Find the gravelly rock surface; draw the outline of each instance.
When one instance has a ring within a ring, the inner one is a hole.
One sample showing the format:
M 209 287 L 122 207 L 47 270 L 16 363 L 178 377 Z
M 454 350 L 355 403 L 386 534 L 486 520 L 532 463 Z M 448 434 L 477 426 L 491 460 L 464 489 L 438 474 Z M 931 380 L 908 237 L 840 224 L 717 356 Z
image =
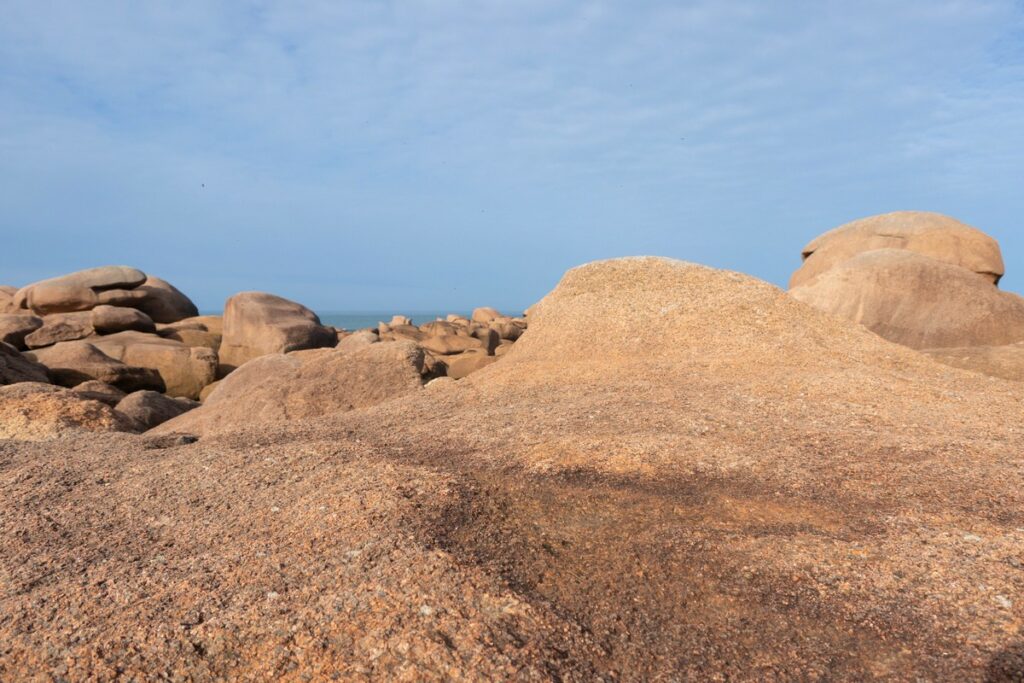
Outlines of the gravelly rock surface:
M 753 278 L 660 259 L 625 259 L 577 268 L 531 313 L 529 330 L 501 360 L 463 380 L 443 382 L 375 407 L 276 426 L 259 425 L 166 448 L 145 448 L 145 437 L 124 434 L 70 435 L 49 444 L 0 441 L 0 679 L 44 673 L 69 679 L 151 677 L 316 679 L 809 680 L 1009 680 L 1021 662 L 1024 607 L 1024 437 L 1020 385 L 951 368 L 813 310 Z

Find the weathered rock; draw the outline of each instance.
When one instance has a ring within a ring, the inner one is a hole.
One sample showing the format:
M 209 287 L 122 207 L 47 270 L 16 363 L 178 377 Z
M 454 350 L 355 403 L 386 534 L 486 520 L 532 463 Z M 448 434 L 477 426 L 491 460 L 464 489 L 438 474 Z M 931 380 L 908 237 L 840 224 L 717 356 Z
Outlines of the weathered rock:
M 171 284 L 157 277 L 149 276 L 135 291 L 142 293 L 142 298 L 130 304 L 147 314 L 152 320 L 158 323 L 171 323 L 198 316 L 198 309 L 191 300 Z
M 402 326 L 410 326 L 413 324 L 412 320 L 408 317 L 400 315 L 394 315 L 391 320 L 389 324 L 391 327 Z
M 223 336 L 220 352 L 221 363 L 229 367 L 237 367 L 254 358 L 271 353 L 285 353 L 297 350 L 335 346 L 338 340 L 333 330 L 322 326 L 316 314 L 302 305 L 274 295 L 260 292 L 244 292 L 233 296 L 225 304 Z
M 436 320 L 421 325 L 419 329 L 428 336 L 455 335 L 459 328 L 452 322 Z
M 19 349 L 25 349 L 25 337 L 43 326 L 43 320 L 36 316 L 28 314 L 0 314 L 0 342 L 8 343 Z
M 448 356 L 444 359 L 447 366 L 447 376 L 456 379 L 461 379 L 489 365 L 497 360 L 497 356 L 489 355 L 483 350 L 475 350 L 452 356 Z
M 112 385 L 126 392 L 148 389 L 158 391 L 165 391 L 165 384 L 158 372 L 151 368 L 129 365 L 108 355 L 91 343 L 83 341 L 62 342 L 52 346 L 27 352 L 25 355 L 47 367 L 50 378 L 54 383 L 67 387 L 73 387 L 90 380 L 95 380 Z
M 45 367 L 41 365 L 34 360 L 23 355 L 13 346 L 4 342 L 0 342 L 0 385 L 5 385 L 25 382 L 46 383 L 50 381 Z
M 337 348 L 342 349 L 349 350 L 366 346 L 370 344 L 378 343 L 380 340 L 379 335 L 369 330 L 357 330 L 338 341 Z
M 994 377 L 1024 382 L 1024 343 L 996 346 L 983 346 L 931 349 L 926 349 L 922 352 L 941 363 Z
M 19 310 L 14 303 L 14 298 L 17 291 L 16 287 L 4 285 L 0 285 L 0 314 L 15 313 Z
M 140 432 L 140 426 L 130 418 L 116 411 L 103 403 L 86 398 L 72 391 L 51 385 L 30 382 L 0 387 L 0 439 L 10 439 L 32 441 L 49 440 L 77 430 L 97 432 Z
M 108 405 L 114 407 L 126 396 L 125 392 L 109 384 L 94 380 L 89 380 L 75 386 L 72 390 L 86 399 L 99 401 Z
M 200 393 L 199 400 L 201 402 L 205 402 L 210 394 L 215 390 L 222 380 L 217 380 L 212 382 L 202 389 Z
M 30 349 L 42 348 L 61 342 L 79 340 L 93 335 L 95 331 L 92 325 L 92 317 L 90 312 L 74 312 L 53 314 L 43 317 L 43 325 L 25 337 L 24 342 L 25 346 Z
M 165 391 L 170 396 L 181 396 L 194 399 L 199 397 L 202 388 L 216 379 L 218 360 L 217 352 L 205 347 L 191 347 L 175 340 L 137 332 L 123 332 L 90 340 L 96 347 L 108 355 L 129 365 L 153 369 L 159 374 L 166 387 Z
M 1004 273 L 1004 265 L 998 243 L 986 234 L 951 217 L 929 212 L 901 211 L 860 219 L 831 230 L 810 242 L 802 251 L 803 265 L 792 275 L 790 288 L 808 284 L 813 278 L 860 253 L 880 249 L 896 249 L 907 250 L 967 269 L 982 276 L 991 283 L 996 284 Z
M 417 342 L 428 336 L 418 328 L 411 325 L 392 325 L 390 328 L 390 334 L 395 339 Z
M 136 309 L 106 305 L 99 305 L 91 310 L 91 325 L 98 334 L 110 334 L 125 331 L 134 331 L 151 333 L 156 331 L 154 321 L 146 314 Z
M 81 271 L 31 284 L 17 291 L 14 297 L 14 304 L 20 308 L 27 308 L 39 314 L 44 314 L 90 310 L 100 303 L 114 303 L 121 295 L 121 290 L 129 290 L 141 284 L 147 279 L 143 272 L 133 268 L 122 266 L 105 266 Z
M 144 430 L 148 430 L 187 412 L 195 406 L 187 403 L 183 403 L 175 399 L 153 391 L 138 391 L 127 395 L 116 405 L 117 411 L 133 419 L 141 425 Z
M 487 327 L 480 327 L 471 331 L 471 336 L 481 341 L 484 345 L 484 349 L 488 355 L 493 355 L 495 349 L 498 345 L 500 338 L 498 334 L 494 329 Z
M 426 350 L 439 355 L 447 355 L 461 353 L 470 350 L 478 349 L 486 350 L 486 343 L 474 337 L 458 335 L 438 335 L 424 338 L 419 344 Z
M 305 350 L 287 354 L 270 354 L 250 361 L 220 382 L 216 390 L 208 396 L 201 407 L 158 427 L 159 433 L 182 432 L 200 435 L 258 424 L 306 418 L 368 407 L 419 389 L 422 385 L 423 351 L 411 342 L 400 342 L 374 344 L 351 350 L 327 349 Z
M 490 328 L 496 332 L 501 339 L 513 341 L 517 340 L 522 334 L 526 328 L 524 324 L 520 324 L 511 319 L 501 319 L 490 322 Z
M 793 297 L 818 309 L 861 324 L 888 340 L 917 349 L 985 345 L 1003 345 L 1024 340 L 1024 299 L 1014 294 L 1001 291 L 972 271 L 907 250 L 881 249 L 859 254 L 827 270 L 805 284 L 789 290 Z
M 496 319 L 502 318 L 506 317 L 495 309 L 490 307 L 475 308 L 471 315 L 471 321 L 484 325 L 487 325 Z

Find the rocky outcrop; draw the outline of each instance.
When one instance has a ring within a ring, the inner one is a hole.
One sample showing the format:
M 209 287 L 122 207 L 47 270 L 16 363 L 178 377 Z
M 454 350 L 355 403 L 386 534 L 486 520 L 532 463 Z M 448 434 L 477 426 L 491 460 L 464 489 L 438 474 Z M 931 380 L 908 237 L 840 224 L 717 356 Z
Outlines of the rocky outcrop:
M 117 411 L 136 421 L 144 430 L 148 430 L 181 415 L 200 405 L 186 399 L 177 399 L 152 391 L 138 391 L 127 395 L 116 405 Z
M 25 349 L 25 338 L 43 326 L 43 320 L 33 315 L 25 314 L 0 314 L 0 342 L 7 343 L 21 350 Z
M 72 389 L 74 392 L 87 399 L 99 401 L 115 408 L 119 402 L 126 396 L 125 392 L 112 385 L 95 380 L 89 380 L 77 385 Z
M 124 332 L 89 340 L 102 352 L 128 365 L 151 369 L 157 372 L 164 383 L 166 393 L 170 396 L 198 399 L 202 388 L 216 379 L 218 360 L 217 353 L 211 349 L 203 347 L 190 347 L 176 340 L 135 332 Z
M 278 422 L 318 416 L 372 406 L 419 389 L 422 385 L 423 351 L 412 342 L 396 341 L 368 345 L 351 349 L 326 349 L 306 350 L 283 354 L 267 354 L 246 363 L 220 382 L 201 407 L 161 426 L 157 431 L 202 434 L 243 428 L 248 425 Z
M 126 331 L 134 331 L 154 334 L 156 330 L 154 322 L 149 316 L 137 309 L 111 306 L 107 305 L 99 305 L 92 309 L 90 322 L 95 332 L 101 335 L 110 334 Z
M 901 211 L 860 219 L 834 229 L 813 240 L 802 250 L 803 264 L 793 275 L 790 282 L 790 288 L 808 284 L 812 279 L 858 254 L 879 249 L 896 249 L 909 251 L 968 270 L 980 275 L 993 284 L 997 284 L 1004 273 L 1004 264 L 998 243 L 986 234 L 951 217 L 929 212 Z
M 25 346 L 30 349 L 37 349 L 53 345 L 62 342 L 84 339 L 96 334 L 92 324 L 92 316 L 90 312 L 72 312 L 70 313 L 60 313 L 48 315 L 43 318 L 43 325 L 25 337 L 24 342 Z
M 104 432 L 138 432 L 141 428 L 138 423 L 103 403 L 89 399 L 68 389 L 47 384 L 26 382 L 0 387 L 0 439 L 36 441 L 53 439 L 77 431 Z
M 863 325 L 888 340 L 917 349 L 1005 344 L 1024 340 L 1024 298 L 998 289 L 987 280 L 963 268 L 906 250 L 882 249 L 858 254 L 790 291 L 793 297 L 816 308 Z
M 236 368 L 253 359 L 263 355 L 309 349 L 336 346 L 337 337 L 333 330 L 322 326 L 316 314 L 301 304 L 271 294 L 260 292 L 244 292 L 233 296 L 226 302 L 223 320 L 223 335 L 220 352 L 220 362 L 229 369 Z
M 13 346 L 4 342 L 0 342 L 0 385 L 6 385 L 24 382 L 46 383 L 50 382 L 46 368 L 32 359 L 23 355 Z
M 147 276 L 140 270 L 124 266 L 103 266 L 37 282 L 19 289 L 13 299 L 17 307 L 31 310 L 37 314 L 44 315 L 64 312 L 87 311 L 101 304 L 124 305 L 130 301 L 136 301 L 142 298 L 132 296 L 129 291 L 145 282 Z
M 108 355 L 91 343 L 83 341 L 60 342 L 52 346 L 27 352 L 27 356 L 46 367 L 50 378 L 53 382 L 65 387 L 74 387 L 85 382 L 93 380 L 112 385 L 126 392 L 148 389 L 159 391 L 165 391 L 165 384 L 157 370 L 146 367 L 127 364 Z

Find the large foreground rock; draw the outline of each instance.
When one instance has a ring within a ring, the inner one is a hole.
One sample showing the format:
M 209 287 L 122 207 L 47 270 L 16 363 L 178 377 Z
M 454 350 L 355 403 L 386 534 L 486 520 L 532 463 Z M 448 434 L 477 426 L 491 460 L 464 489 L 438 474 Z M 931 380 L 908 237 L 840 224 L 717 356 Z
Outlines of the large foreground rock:
M 74 387 L 85 382 L 93 380 L 112 385 L 125 392 L 144 390 L 164 391 L 166 386 L 159 373 L 152 368 L 125 363 L 105 353 L 93 344 L 83 341 L 60 342 L 50 347 L 30 351 L 26 355 L 46 367 L 51 380 L 55 383 L 65 387 Z
M 221 381 L 200 408 L 164 424 L 158 431 L 203 434 L 335 413 L 372 406 L 422 387 L 423 351 L 412 342 L 397 341 L 363 346 L 351 350 L 329 349 L 306 350 L 285 354 L 270 354 L 250 361 Z
M 142 299 L 141 295 L 135 296 L 127 291 L 145 282 L 147 276 L 140 270 L 124 266 L 105 266 L 81 271 L 31 284 L 17 291 L 14 297 L 14 303 L 17 307 L 30 309 L 37 314 L 44 314 L 89 310 L 100 304 L 122 305 L 129 301 Z
M 0 553 L 6 589 L 2 598 L 0 678 L 296 680 L 985 681 L 1012 680 L 1020 673 L 1024 540 L 1024 440 L 1021 385 L 949 367 L 802 303 L 753 278 L 663 259 L 626 259 L 592 264 L 570 271 L 530 314 L 530 329 L 502 359 L 460 381 L 447 379 L 366 408 L 277 424 L 258 424 L 151 452 L 134 436 L 102 435 L 44 444 L 3 444 L 0 485 L 6 507 Z
M 211 349 L 202 347 L 191 347 L 175 340 L 136 332 L 123 332 L 89 340 L 99 349 L 108 355 L 129 365 L 152 369 L 158 372 L 164 383 L 167 395 L 197 399 L 204 387 L 215 380 L 218 363 L 217 353 Z
M 858 254 L 879 249 L 897 249 L 911 251 L 979 274 L 991 283 L 996 284 L 1004 273 L 1004 264 L 998 243 L 986 234 L 951 217 L 929 212 L 901 211 L 860 219 L 831 230 L 810 242 L 802 251 L 803 265 L 791 277 L 790 288 L 808 284 L 812 279 Z
M 0 385 L 5 385 L 23 382 L 30 382 L 45 383 L 49 382 L 47 369 L 32 359 L 22 355 L 17 348 L 4 342 L 0 342 Z
M 863 325 L 888 340 L 917 349 L 1006 344 L 1024 340 L 1024 298 L 998 289 L 989 281 L 966 269 L 906 250 L 882 249 L 862 253 L 838 264 L 806 283 L 789 291 L 793 297 L 818 309 Z
M 141 428 L 135 421 L 100 402 L 88 399 L 70 390 L 48 384 L 24 383 L 0 387 L 0 439 L 36 441 L 53 439 L 81 430 L 92 432 L 137 432 Z
M 220 352 L 221 363 L 230 368 L 238 367 L 254 358 L 267 354 L 334 346 L 337 342 L 337 337 L 333 330 L 322 326 L 316 314 L 301 304 L 267 293 L 257 292 L 244 292 L 233 296 L 226 302 L 223 319 L 223 337 Z

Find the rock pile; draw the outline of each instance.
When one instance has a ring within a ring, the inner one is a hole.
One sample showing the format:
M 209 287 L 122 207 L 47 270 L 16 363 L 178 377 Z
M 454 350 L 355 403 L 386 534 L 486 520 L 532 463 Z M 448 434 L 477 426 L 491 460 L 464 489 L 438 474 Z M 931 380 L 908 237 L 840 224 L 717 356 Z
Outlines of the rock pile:
M 927 353 L 937 360 L 974 369 L 998 367 L 997 376 L 1024 380 L 1024 364 L 1017 343 L 1024 341 L 1024 297 L 997 289 L 1005 268 L 998 243 L 984 233 L 947 216 L 924 212 L 897 212 L 854 221 L 818 237 L 803 249 L 803 265 L 791 276 L 791 296 L 821 310 L 861 324 L 886 339 Z
M 525 319 L 506 317 L 490 307 L 475 310 L 471 320 L 456 315 L 418 327 L 406 316 L 397 316 L 375 328 L 352 333 L 323 325 L 314 312 L 300 304 L 265 292 L 242 292 L 227 299 L 223 316 L 199 315 L 196 306 L 171 284 L 129 266 L 107 266 L 81 271 L 16 288 L 0 286 L 0 384 L 48 381 L 71 390 L 87 384 L 89 388 L 73 395 L 77 399 L 99 400 L 136 419 L 117 423 L 149 428 L 175 417 L 214 394 L 224 377 L 260 358 L 260 363 L 225 385 L 208 414 L 245 416 L 246 393 L 263 390 L 261 420 L 287 419 L 361 407 L 407 391 L 412 370 L 417 385 L 444 374 L 458 379 L 490 364 L 503 355 L 526 328 Z M 353 352 L 379 342 L 405 342 L 385 351 Z M 294 353 L 337 347 L 341 356 Z M 331 381 L 344 388 L 332 393 Z M 196 417 L 195 424 L 205 424 L 205 418 Z

